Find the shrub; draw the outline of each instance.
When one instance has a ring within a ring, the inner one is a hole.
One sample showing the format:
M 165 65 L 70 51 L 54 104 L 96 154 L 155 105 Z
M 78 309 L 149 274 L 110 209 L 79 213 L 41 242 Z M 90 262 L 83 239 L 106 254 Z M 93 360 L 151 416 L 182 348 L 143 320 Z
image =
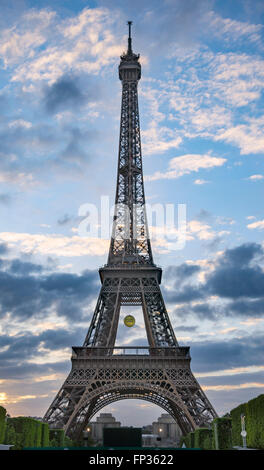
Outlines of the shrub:
M 4 441 L 5 436 L 6 422 L 6 409 L 4 407 L 0 406 L 0 443 L 3 443 Z
M 65 437 L 64 430 L 62 429 L 50 429 L 49 433 L 50 435 L 50 444 L 54 447 L 63 447 L 65 443 Z
M 35 430 L 34 443 L 34 447 L 41 447 L 42 445 L 42 422 L 36 420 L 35 423 Z
M 15 418 L 10 418 L 8 421 L 9 424 L 13 426 L 16 436 L 14 446 L 14 450 L 20 450 L 25 447 L 40 447 L 41 443 L 41 425 L 42 423 L 38 421 L 33 418 L 27 417 L 17 417 Z
M 212 447 L 216 448 L 216 442 L 218 439 L 218 446 L 219 450 L 230 449 L 232 448 L 232 440 L 231 427 L 232 425 L 231 418 L 223 417 L 221 418 L 215 418 L 213 422 L 214 436 L 214 446 Z
M 251 400 L 247 403 L 246 412 L 245 425 L 247 433 L 247 446 L 259 449 L 264 449 L 264 393 L 256 398 Z
M 212 450 L 214 448 L 213 443 L 213 431 L 210 429 L 207 430 L 210 432 L 208 432 L 206 437 L 204 438 L 203 445 L 204 446 L 203 449 L 206 450 Z
M 195 430 L 194 435 L 194 447 L 197 448 L 204 449 L 208 450 L 212 448 L 212 430 L 211 430 L 207 428 L 199 428 Z
M 190 448 L 194 448 L 195 444 L 195 433 L 193 432 L 188 433 L 190 434 Z
M 41 429 L 42 430 L 41 435 L 41 447 L 48 447 L 50 443 L 49 440 L 49 427 L 47 423 L 40 423 L 42 424 Z
M 243 444 L 241 433 L 241 415 L 246 415 L 247 404 L 243 403 L 236 407 L 236 408 L 232 409 L 230 413 L 232 422 L 232 445 L 235 446 L 242 446 Z
M 5 434 L 4 443 L 9 445 L 16 446 L 16 438 L 17 438 L 14 426 L 11 423 L 9 419 L 6 424 Z M 11 449 L 12 451 L 12 448 Z

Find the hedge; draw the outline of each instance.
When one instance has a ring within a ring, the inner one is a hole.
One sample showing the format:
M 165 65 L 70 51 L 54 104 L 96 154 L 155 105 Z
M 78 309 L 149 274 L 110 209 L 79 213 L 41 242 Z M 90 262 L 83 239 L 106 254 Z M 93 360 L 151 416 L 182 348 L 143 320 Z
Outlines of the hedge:
M 4 407 L 0 406 L 0 444 L 4 442 L 5 433 L 6 427 L 6 409 Z
M 247 447 L 251 448 L 262 449 L 264 448 L 264 394 L 263 394 L 231 410 L 230 414 L 232 419 L 232 438 L 234 446 L 242 446 L 243 444 L 242 438 L 240 434 L 241 432 L 241 414 L 245 414 L 245 427 L 247 434 L 246 439 Z
M 215 418 L 213 421 L 213 429 L 214 435 L 213 444 L 214 444 L 213 448 L 217 448 L 216 445 L 217 440 L 218 442 L 218 449 L 220 450 L 231 449 L 232 447 L 232 434 L 231 430 L 232 426 L 231 418 L 227 417 L 223 417 L 221 418 Z
M 16 445 L 16 432 L 14 427 L 11 423 L 9 419 L 6 424 L 5 436 L 4 440 L 4 444 L 6 444 L 14 446 Z M 13 448 L 12 446 L 11 450 Z
M 243 444 L 241 433 L 241 415 L 246 415 L 247 411 L 247 403 L 243 403 L 234 409 L 232 409 L 230 413 L 232 422 L 232 442 L 233 446 L 242 446 Z
M 54 447 L 63 447 L 65 443 L 65 437 L 64 430 L 62 429 L 50 429 L 49 433 L 50 437 L 50 445 Z
M 195 431 L 191 432 L 186 435 L 181 437 L 180 443 L 180 447 L 182 447 L 183 443 L 185 444 L 186 448 L 191 448 L 208 449 L 212 449 L 212 434 L 213 436 L 212 430 L 205 428 L 197 428 Z
M 218 442 L 218 450 L 227 449 L 232 449 L 231 418 L 224 417 L 214 419 L 212 429 L 206 428 L 198 428 L 193 432 L 188 433 L 187 435 L 182 437 L 181 442 L 181 446 L 183 442 L 187 448 L 193 448 L 207 450 L 216 449 L 216 437 Z
M 199 428 L 195 430 L 194 435 L 194 447 L 196 448 L 209 450 L 212 449 L 212 445 L 213 433 L 211 429 L 205 428 Z
M 6 442 L 9 444 L 14 444 L 13 450 L 20 450 L 25 447 L 41 447 L 42 426 L 41 422 L 29 417 L 17 417 L 15 418 L 8 418 L 8 426 L 9 440 L 10 438 L 10 433 L 15 438 L 15 442 Z M 12 426 L 15 432 L 15 437 L 12 428 Z
M 247 446 L 259 449 L 264 449 L 264 393 L 256 398 L 251 400 L 247 404 L 246 411 L 245 426 L 247 433 Z
M 42 424 L 41 428 L 42 432 L 41 433 L 41 447 L 48 447 L 50 443 L 49 440 L 49 428 L 48 423 L 43 423 L 42 421 L 41 426 Z

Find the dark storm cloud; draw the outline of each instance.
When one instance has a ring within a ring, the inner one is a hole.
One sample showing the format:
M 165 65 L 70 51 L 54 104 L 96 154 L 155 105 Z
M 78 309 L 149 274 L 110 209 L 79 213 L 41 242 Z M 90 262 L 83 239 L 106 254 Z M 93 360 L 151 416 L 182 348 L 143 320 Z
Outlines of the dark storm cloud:
M 18 275 L 25 275 L 36 272 L 40 272 L 44 269 L 41 265 L 29 262 L 22 261 L 19 259 L 13 259 L 9 264 L 9 272 Z
M 18 259 L 9 261 L 3 259 L 0 274 L 0 313 L 3 318 L 7 312 L 13 317 L 23 320 L 33 317 L 41 317 L 45 316 L 48 309 L 53 308 L 57 314 L 66 318 L 82 321 L 83 315 L 83 309 L 92 298 L 97 294 L 99 286 L 98 275 L 97 271 L 83 271 L 80 275 L 67 273 L 43 273 L 43 269 L 41 265 L 28 262 L 23 262 Z
M 79 87 L 77 79 L 72 77 L 66 76 L 62 76 L 54 83 L 45 89 L 44 103 L 47 111 L 52 114 L 59 111 L 76 107 L 78 107 L 84 103 L 85 97 Z
M 86 332 L 86 328 L 74 328 L 71 332 L 64 329 L 51 330 L 47 330 L 37 335 L 27 332 L 12 336 L 4 335 L 0 335 L 0 348 L 8 347 L 9 348 L 0 352 L 0 378 L 14 378 L 32 376 L 39 373 L 44 373 L 47 375 L 50 367 L 54 371 L 65 371 L 67 366 L 65 362 L 41 365 L 34 363 L 34 358 L 38 358 L 44 352 L 39 352 L 39 347 L 52 351 L 56 354 L 56 350 L 69 348 L 69 360 L 71 352 L 70 349 L 72 345 L 82 345 Z M 26 362 L 30 360 L 30 365 Z
M 20 157 L 27 153 L 27 159 L 33 148 L 35 153 L 40 153 L 53 147 L 59 144 L 59 137 L 55 132 L 53 127 L 45 123 L 37 124 L 33 126 L 30 122 L 28 125 L 23 124 L 23 120 L 21 121 L 15 119 L 12 125 L 4 126 L 0 133 L 0 141 L 1 165 L 2 167 L 4 163 L 10 166 L 10 168 L 17 168 L 17 163 L 13 156 L 13 154 L 19 153 Z M 26 164 L 25 160 L 24 164 Z
M 264 314 L 264 273 L 260 264 L 263 260 L 264 255 L 264 251 L 261 245 L 256 243 L 246 243 L 231 249 L 227 249 L 218 259 L 214 271 L 209 273 L 205 278 L 205 282 L 196 284 L 192 283 L 191 276 L 199 272 L 199 267 L 191 266 L 183 264 L 177 267 L 170 267 L 166 274 L 167 278 L 171 280 L 174 276 L 174 289 L 167 289 L 163 287 L 165 300 L 170 303 L 183 304 L 183 306 L 175 311 L 176 316 L 182 318 L 186 316 L 193 315 L 201 319 L 206 319 L 215 320 L 222 316 L 255 316 Z M 209 296 L 218 296 L 218 302 L 213 304 L 206 301 Z M 204 302 L 195 305 L 191 305 L 191 301 L 202 300 Z M 221 305 L 221 298 L 225 301 Z
M 182 264 L 178 266 L 170 266 L 165 270 L 164 277 L 169 279 L 176 278 L 176 279 L 175 283 L 180 281 L 181 282 L 182 282 L 201 271 L 201 267 L 198 265 L 192 265 L 185 263 Z
M 176 309 L 173 313 L 173 317 L 176 319 L 184 319 L 191 316 L 197 317 L 198 319 L 205 320 L 217 320 L 218 316 L 223 316 L 227 313 L 223 309 L 218 306 L 211 306 L 205 302 L 194 305 L 192 305 L 189 303 L 184 305 Z M 178 329 L 178 327 L 175 328 Z
M 229 304 L 229 308 L 231 312 L 234 312 L 234 314 L 238 314 L 248 316 L 252 316 L 254 317 L 259 315 L 263 315 L 264 311 L 264 298 L 256 300 L 249 300 L 245 299 L 241 300 L 237 300 Z
M 214 371 L 245 366 L 259 365 L 263 365 L 263 352 L 264 338 L 263 334 L 259 335 L 254 334 L 254 335 L 241 338 L 235 338 L 228 341 L 222 341 L 212 342 L 210 341 L 190 343 L 191 349 L 190 349 L 192 360 L 192 369 L 197 372 L 210 371 Z
M 9 251 L 8 246 L 6 243 L 2 242 L 0 244 L 0 255 L 6 254 Z
M 5 193 L 1 193 L 3 194 L 0 194 L 0 203 L 4 204 L 5 205 L 9 204 L 11 202 L 12 198 L 9 194 Z
M 194 301 L 203 299 L 206 295 L 204 291 L 203 286 L 199 286 L 197 287 L 190 285 L 183 287 L 179 292 L 177 288 L 173 291 L 169 290 L 165 290 L 165 297 L 168 302 L 181 303 Z
M 80 344 L 84 341 L 84 337 L 87 331 L 83 328 L 75 328 L 70 331 L 63 329 L 47 330 L 39 334 L 34 335 L 33 333 L 27 331 L 22 334 L 12 335 L 14 336 L 0 335 L 0 347 L 2 348 L 8 346 L 7 350 L 0 352 L 0 360 L 11 360 L 16 359 L 20 360 L 24 357 L 30 359 L 37 354 L 37 350 L 41 343 L 43 348 L 53 350 L 57 350 L 70 347 L 72 345 L 76 345 Z
M 255 298 L 264 296 L 264 273 L 260 266 L 256 265 L 249 265 L 256 257 L 264 254 L 262 247 L 255 243 L 247 243 L 233 249 L 226 250 L 224 254 L 220 259 L 219 264 L 214 272 L 208 276 L 206 284 L 206 290 L 212 294 L 227 298 L 251 297 Z
M 261 245 L 256 243 L 246 243 L 240 246 L 231 249 L 227 249 L 223 255 L 220 261 L 221 265 L 225 266 L 229 265 L 233 267 L 241 267 L 246 266 L 253 260 L 257 257 L 264 257 L 264 251 Z
M 54 83 L 44 88 L 44 95 L 43 99 L 45 108 L 48 113 L 51 114 L 66 110 L 77 110 L 88 102 L 97 100 L 101 95 L 100 87 L 97 80 L 97 83 L 90 77 L 82 76 L 84 77 L 79 77 L 72 75 L 63 75 Z
M 176 326 L 175 329 L 177 331 L 189 332 L 193 332 L 197 330 L 197 326 L 192 326 L 178 325 L 180 326 Z
M 30 363 L 26 362 L 28 358 L 25 356 L 21 355 L 19 363 L 17 359 L 6 361 L 0 365 L 0 375 L 2 379 L 16 380 L 21 379 L 23 380 L 27 378 L 38 377 L 42 375 L 46 375 L 61 372 L 66 374 L 69 370 L 70 365 L 69 361 L 60 362 L 52 363 L 38 364 L 31 362 Z
M 198 318 L 202 319 L 206 318 L 212 320 L 213 320 L 217 319 L 218 313 L 219 313 L 217 308 L 214 308 L 205 303 L 200 303 L 198 304 L 193 306 L 190 313 L 194 313 Z
M 69 141 L 67 145 L 61 154 L 61 157 L 63 160 L 82 164 L 85 159 L 89 156 L 82 146 L 82 144 L 86 144 L 95 138 L 95 133 L 87 131 L 88 132 L 82 133 L 79 128 L 74 128 L 69 131 Z

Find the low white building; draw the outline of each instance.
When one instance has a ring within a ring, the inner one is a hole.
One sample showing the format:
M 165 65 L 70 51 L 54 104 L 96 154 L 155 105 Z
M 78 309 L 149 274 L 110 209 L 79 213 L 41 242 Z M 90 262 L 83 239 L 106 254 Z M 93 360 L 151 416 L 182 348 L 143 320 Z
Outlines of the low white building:
M 182 433 L 179 426 L 175 420 L 168 414 L 161 414 L 157 421 L 152 423 L 152 433 L 159 436 L 161 438 L 161 442 L 162 446 L 166 445 L 170 445 L 177 446 L 179 443 Z
M 102 444 L 103 440 L 103 429 L 107 427 L 113 428 L 114 427 L 119 428 L 122 424 L 116 420 L 112 415 L 111 413 L 101 413 L 96 419 L 96 421 L 91 421 L 88 425 L 86 429 L 90 435 L 93 440 L 98 443 Z

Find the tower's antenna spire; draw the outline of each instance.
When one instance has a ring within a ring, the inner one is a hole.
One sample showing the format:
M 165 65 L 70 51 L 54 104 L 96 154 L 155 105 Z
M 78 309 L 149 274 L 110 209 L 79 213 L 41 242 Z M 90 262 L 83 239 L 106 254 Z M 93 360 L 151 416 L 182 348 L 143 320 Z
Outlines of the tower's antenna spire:
M 127 23 L 129 27 L 128 45 L 128 54 L 131 55 L 132 55 L 132 45 L 131 30 L 132 21 L 128 21 Z

